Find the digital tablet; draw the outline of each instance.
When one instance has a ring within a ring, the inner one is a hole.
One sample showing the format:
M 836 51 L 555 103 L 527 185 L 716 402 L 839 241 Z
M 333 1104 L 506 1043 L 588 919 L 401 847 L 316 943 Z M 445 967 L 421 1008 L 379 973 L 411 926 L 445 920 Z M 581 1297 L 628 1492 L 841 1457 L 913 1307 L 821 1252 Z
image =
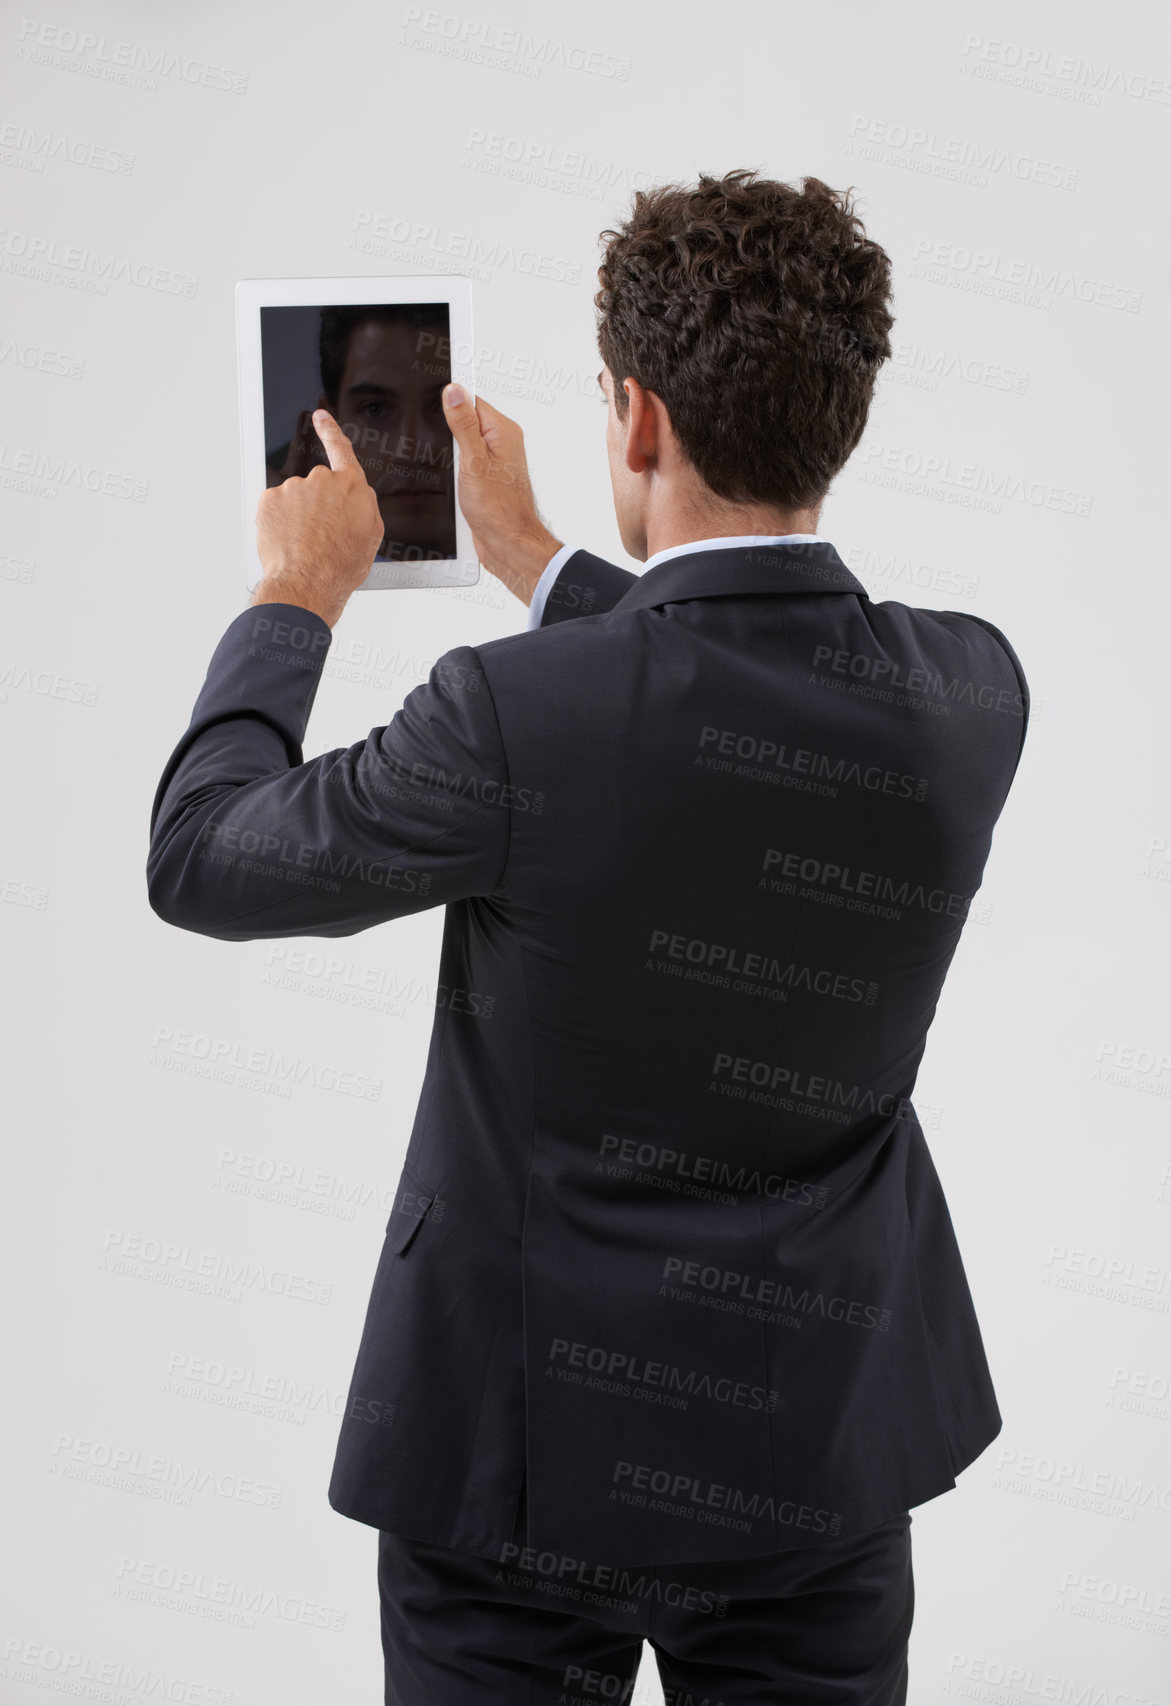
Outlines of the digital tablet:
M 240 280 L 236 287 L 237 334 L 247 586 L 254 591 L 262 572 L 256 546 L 256 512 L 263 490 L 329 461 L 310 419 L 314 408 L 325 407 L 342 426 L 377 495 L 385 532 L 362 589 L 471 585 L 479 579 L 479 567 L 469 528 L 456 502 L 458 450 L 444 416 L 440 395 L 448 381 L 459 381 L 474 399 L 470 278 L 458 275 Z

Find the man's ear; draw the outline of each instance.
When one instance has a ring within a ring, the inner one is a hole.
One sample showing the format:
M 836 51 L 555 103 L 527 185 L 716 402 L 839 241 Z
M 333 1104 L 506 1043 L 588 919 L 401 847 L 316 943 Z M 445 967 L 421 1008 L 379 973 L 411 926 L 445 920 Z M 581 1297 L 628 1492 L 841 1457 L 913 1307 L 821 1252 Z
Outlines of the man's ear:
M 655 456 L 658 448 L 657 420 L 647 392 L 634 378 L 628 378 L 622 382 L 629 403 L 624 423 L 626 429 L 625 464 L 632 473 L 639 474 L 645 471 L 649 460 Z

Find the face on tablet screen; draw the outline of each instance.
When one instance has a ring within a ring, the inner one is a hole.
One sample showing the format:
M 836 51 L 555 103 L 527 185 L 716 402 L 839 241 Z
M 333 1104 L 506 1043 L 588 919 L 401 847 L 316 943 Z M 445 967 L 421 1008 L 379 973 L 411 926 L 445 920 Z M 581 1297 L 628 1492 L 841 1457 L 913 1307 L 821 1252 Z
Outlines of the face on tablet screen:
M 453 447 L 441 404 L 442 389 L 451 378 L 449 309 L 443 304 L 261 307 L 261 331 L 267 482 L 270 487 L 328 461 L 310 419 L 314 407 L 326 407 L 346 433 L 378 499 L 385 532 L 375 561 L 418 562 L 455 558 L 457 550 Z

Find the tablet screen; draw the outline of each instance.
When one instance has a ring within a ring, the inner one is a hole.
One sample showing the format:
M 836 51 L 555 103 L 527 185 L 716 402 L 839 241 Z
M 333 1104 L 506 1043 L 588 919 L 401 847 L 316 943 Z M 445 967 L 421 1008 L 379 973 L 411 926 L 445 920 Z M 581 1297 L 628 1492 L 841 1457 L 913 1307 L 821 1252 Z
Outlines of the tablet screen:
M 457 556 L 453 446 L 440 395 L 451 374 L 449 307 L 446 302 L 328 306 L 264 306 L 260 307 L 266 482 L 270 487 L 328 461 L 310 418 L 314 407 L 326 407 L 343 428 L 378 498 L 385 534 L 374 561 L 423 562 Z

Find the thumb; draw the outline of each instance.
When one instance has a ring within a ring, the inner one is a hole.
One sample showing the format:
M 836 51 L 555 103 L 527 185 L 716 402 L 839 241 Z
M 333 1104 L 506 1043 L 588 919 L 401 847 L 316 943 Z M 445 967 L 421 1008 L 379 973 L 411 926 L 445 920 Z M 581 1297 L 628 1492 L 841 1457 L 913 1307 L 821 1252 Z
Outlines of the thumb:
M 441 399 L 446 420 L 459 446 L 462 457 L 472 457 L 484 452 L 485 448 L 476 409 L 470 400 L 464 387 L 449 383 L 443 390 Z

